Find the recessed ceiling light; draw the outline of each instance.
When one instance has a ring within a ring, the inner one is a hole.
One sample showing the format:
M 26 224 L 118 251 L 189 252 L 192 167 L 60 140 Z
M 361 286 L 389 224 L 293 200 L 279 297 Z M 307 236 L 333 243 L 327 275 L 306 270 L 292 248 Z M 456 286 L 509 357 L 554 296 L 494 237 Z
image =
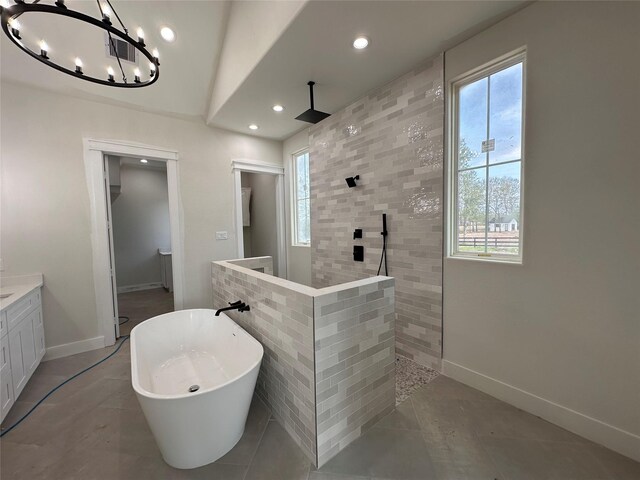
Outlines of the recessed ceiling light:
M 249 127 L 249 129 L 253 130 L 257 130 L 259 128 L 258 125 L 254 124 L 250 124 Z
M 277 104 L 272 107 L 275 112 L 282 112 L 284 109 L 285 108 L 281 105 Z
M 176 34 L 175 33 L 171 28 L 167 27 L 162 27 L 160 31 L 162 38 L 166 41 L 170 43 L 174 42 L 176 38 Z
M 148 160 L 144 159 L 140 159 L 140 163 L 146 164 L 147 162 L 148 164 Z
M 356 49 L 361 50 L 366 48 L 369 44 L 369 40 L 366 36 L 361 36 L 356 38 L 353 42 L 353 47 Z

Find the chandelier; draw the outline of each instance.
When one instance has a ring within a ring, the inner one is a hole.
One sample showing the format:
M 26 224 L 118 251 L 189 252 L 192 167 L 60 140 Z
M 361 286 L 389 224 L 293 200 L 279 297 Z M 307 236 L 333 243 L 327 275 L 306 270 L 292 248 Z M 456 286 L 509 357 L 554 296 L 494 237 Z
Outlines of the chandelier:
M 54 4 L 43 4 L 38 0 L 28 3 L 23 0 L 15 0 L 15 4 L 4 7 L 0 6 L 1 24 L 3 30 L 10 40 L 22 50 L 33 58 L 57 70 L 77 78 L 102 85 L 125 88 L 135 88 L 148 86 L 156 82 L 159 76 L 159 55 L 156 49 L 149 53 L 144 40 L 144 31 L 139 27 L 136 33 L 137 39 L 132 38 L 120 17 L 111 4 L 110 0 L 103 2 L 96 0 L 99 19 L 71 9 L 66 6 L 64 0 L 56 0 Z M 99 28 L 105 31 L 109 49 L 112 55 L 116 58 L 119 69 L 119 74 L 110 66 L 106 69 L 104 77 L 90 76 L 83 71 L 83 61 L 77 57 L 73 66 L 67 65 L 49 56 L 49 47 L 43 38 L 39 43 L 38 48 L 33 48 L 26 43 L 21 36 L 21 25 L 18 19 L 21 15 L 34 12 L 58 15 L 71 18 Z M 146 58 L 149 63 L 149 74 L 143 76 L 139 68 L 135 68 L 133 81 L 127 78 L 114 37 L 123 41 L 135 49 L 138 58 Z M 121 28 L 116 28 L 113 24 L 116 19 Z

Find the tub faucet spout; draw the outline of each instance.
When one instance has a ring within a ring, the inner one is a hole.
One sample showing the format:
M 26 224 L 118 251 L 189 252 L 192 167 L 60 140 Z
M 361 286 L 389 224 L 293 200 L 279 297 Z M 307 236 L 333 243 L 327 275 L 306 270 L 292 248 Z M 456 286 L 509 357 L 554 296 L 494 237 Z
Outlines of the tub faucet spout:
M 241 301 L 237 301 L 235 302 L 231 302 L 229 303 L 229 307 L 225 307 L 217 310 L 215 314 L 215 316 L 219 316 L 221 312 L 232 310 L 237 310 L 240 312 L 250 311 L 250 306 Z

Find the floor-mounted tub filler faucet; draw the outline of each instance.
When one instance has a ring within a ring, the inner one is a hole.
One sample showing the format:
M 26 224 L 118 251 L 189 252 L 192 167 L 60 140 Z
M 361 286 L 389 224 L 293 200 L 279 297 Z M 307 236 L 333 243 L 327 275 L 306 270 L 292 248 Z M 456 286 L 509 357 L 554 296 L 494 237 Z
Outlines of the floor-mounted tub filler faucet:
M 237 301 L 235 302 L 231 302 L 229 303 L 229 307 L 222 308 L 216 311 L 215 316 L 219 316 L 221 312 L 232 310 L 237 310 L 240 312 L 250 311 L 250 306 L 241 301 Z

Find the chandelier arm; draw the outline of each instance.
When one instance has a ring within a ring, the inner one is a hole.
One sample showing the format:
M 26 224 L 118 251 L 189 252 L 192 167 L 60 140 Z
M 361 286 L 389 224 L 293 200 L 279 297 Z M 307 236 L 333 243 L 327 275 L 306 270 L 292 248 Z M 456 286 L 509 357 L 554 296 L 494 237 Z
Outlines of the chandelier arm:
M 125 73 L 119 56 L 113 40 L 112 36 L 110 32 L 107 32 L 111 46 L 112 47 L 118 63 L 120 69 L 122 74 L 123 82 L 127 84 L 127 81 Z
M 107 3 L 115 15 L 118 21 L 122 27 L 125 33 L 128 35 L 128 31 L 124 24 L 123 23 L 114 7 L 111 4 L 110 0 L 105 0 L 107 1 Z
M 123 82 L 127 83 L 126 76 L 122 65 L 120 59 L 119 55 L 111 34 L 108 30 L 107 33 L 109 39 L 110 45 L 117 60 L 120 69 L 122 74 Z M 104 12 L 101 5 L 99 0 L 96 0 L 100 13 L 101 17 L 104 18 Z M 113 12 L 114 11 L 112 6 L 108 3 Z M 128 34 L 128 33 L 125 27 L 125 33 Z

